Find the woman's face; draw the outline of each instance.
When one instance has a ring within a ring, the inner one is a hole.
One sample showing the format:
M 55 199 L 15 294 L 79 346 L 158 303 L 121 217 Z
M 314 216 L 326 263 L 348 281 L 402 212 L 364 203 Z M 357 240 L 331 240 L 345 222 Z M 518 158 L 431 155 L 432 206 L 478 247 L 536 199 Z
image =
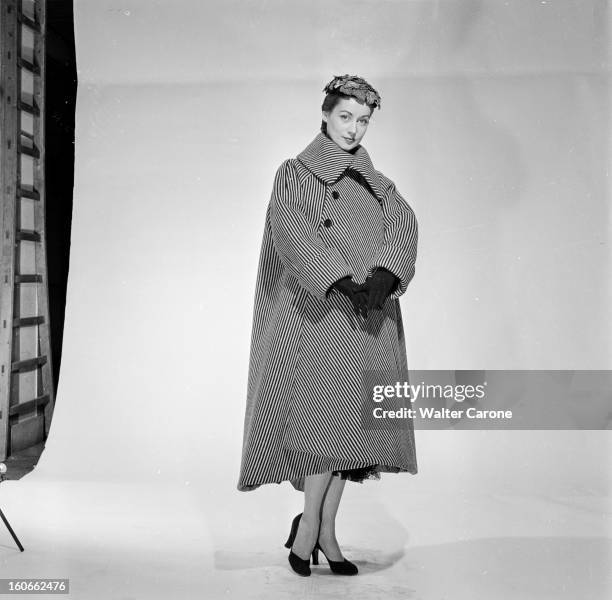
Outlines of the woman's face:
M 359 103 L 356 99 L 352 98 L 341 98 L 330 112 L 323 111 L 323 119 L 326 123 L 327 133 L 330 138 L 339 146 L 346 151 L 351 150 L 358 145 L 365 134 L 368 126 L 372 110 L 369 106 Z

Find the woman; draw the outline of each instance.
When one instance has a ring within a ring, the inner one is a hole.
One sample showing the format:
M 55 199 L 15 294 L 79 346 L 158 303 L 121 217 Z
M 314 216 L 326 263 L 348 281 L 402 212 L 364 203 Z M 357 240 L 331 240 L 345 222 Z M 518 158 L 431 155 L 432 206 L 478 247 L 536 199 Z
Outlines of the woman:
M 334 573 L 356 575 L 358 568 L 343 557 L 335 535 L 335 519 L 346 480 L 361 481 L 368 478 L 380 478 L 379 472 L 417 472 L 413 423 L 408 419 L 393 428 L 371 426 L 372 384 L 408 380 L 404 335 L 399 300 L 414 275 L 418 227 L 413 211 L 388 178 L 375 169 L 361 142 L 375 107 L 380 108 L 380 94 L 361 77 L 337 75 L 323 90 L 326 94 L 322 107 L 321 133 L 294 159 L 286 159 L 277 171 L 267 212 L 256 286 L 241 470 L 238 485 L 240 491 L 254 490 L 262 484 L 288 481 L 304 494 L 304 511 L 294 519 L 286 546 L 291 548 L 289 561 L 296 574 L 310 575 L 310 554 L 318 565 L 318 549 L 324 553 Z

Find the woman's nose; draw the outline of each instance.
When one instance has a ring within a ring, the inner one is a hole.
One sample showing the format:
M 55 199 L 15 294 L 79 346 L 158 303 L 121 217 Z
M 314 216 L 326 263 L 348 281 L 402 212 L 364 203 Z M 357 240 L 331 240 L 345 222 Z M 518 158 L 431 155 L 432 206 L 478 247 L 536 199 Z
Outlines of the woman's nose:
M 354 134 L 356 134 L 356 122 L 352 121 L 354 122 L 349 123 L 348 128 L 348 132 Z

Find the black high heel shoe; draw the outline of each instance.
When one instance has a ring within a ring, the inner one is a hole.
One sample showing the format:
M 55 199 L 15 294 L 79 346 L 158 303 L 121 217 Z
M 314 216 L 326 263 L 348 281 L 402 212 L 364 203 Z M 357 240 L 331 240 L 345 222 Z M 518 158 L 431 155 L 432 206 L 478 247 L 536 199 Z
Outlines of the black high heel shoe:
M 319 565 L 319 559 L 318 554 L 320 550 L 328 561 L 331 570 L 334 574 L 345 575 L 354 575 L 358 574 L 358 569 L 356 565 L 345 558 L 343 561 L 332 561 L 326 556 L 320 545 L 318 539 L 312 553 L 313 565 Z
M 300 576 L 311 576 L 310 559 L 302 559 L 291 550 L 288 557 L 289 562 L 293 570 Z M 302 514 L 300 512 L 293 520 L 289 536 L 285 544 L 285 548 L 291 548 L 295 539 Z M 314 560 L 314 550 L 313 552 L 313 562 Z

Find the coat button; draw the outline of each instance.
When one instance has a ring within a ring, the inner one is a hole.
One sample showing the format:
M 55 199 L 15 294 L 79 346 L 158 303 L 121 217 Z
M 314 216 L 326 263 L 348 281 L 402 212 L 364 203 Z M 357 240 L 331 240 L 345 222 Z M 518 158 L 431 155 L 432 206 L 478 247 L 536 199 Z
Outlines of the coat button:
M 333 223 L 331 219 L 329 218 L 327 218 L 323 223 L 326 228 L 327 228 L 331 227 Z
M 335 199 L 338 199 L 340 195 L 339 192 L 338 192 L 334 190 L 332 193 L 332 197 Z

